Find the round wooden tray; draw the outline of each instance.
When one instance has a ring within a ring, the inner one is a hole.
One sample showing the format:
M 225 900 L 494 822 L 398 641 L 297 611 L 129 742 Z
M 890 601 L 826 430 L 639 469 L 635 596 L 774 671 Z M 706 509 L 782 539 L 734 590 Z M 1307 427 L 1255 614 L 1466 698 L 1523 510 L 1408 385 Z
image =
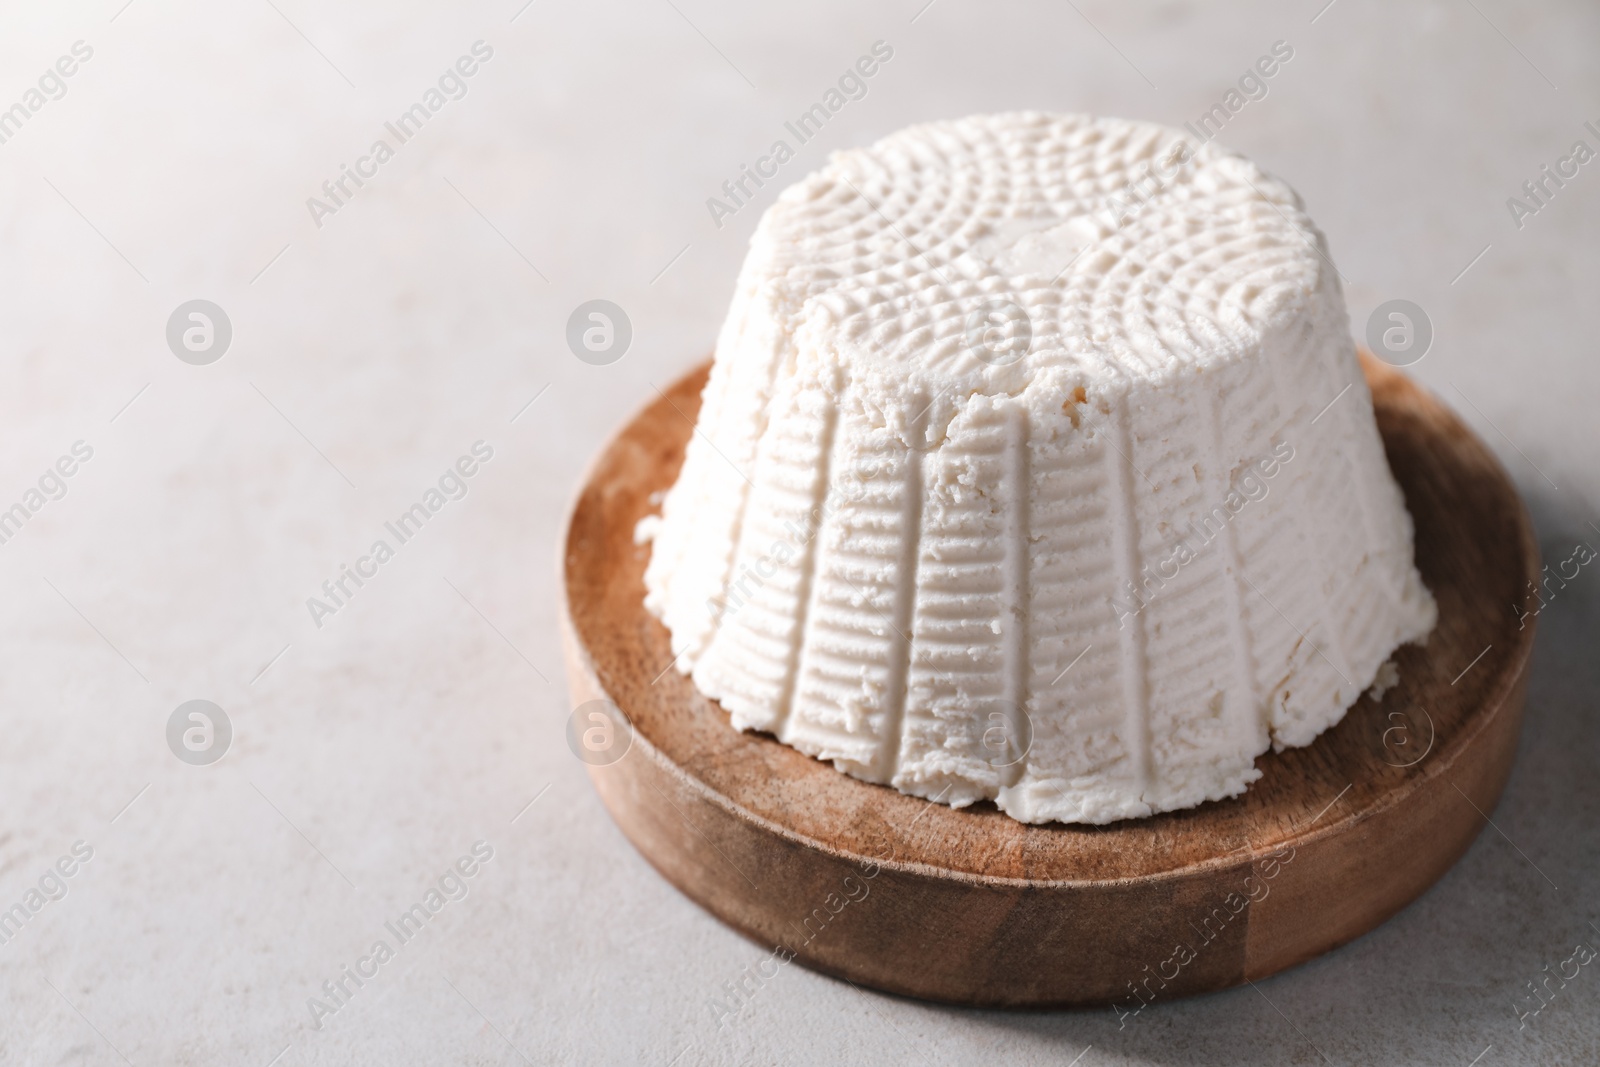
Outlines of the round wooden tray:
M 574 704 L 610 700 L 632 724 L 616 732 L 615 762 L 589 767 L 598 793 L 623 832 L 672 885 L 774 954 L 751 968 L 752 981 L 764 981 L 792 957 L 820 971 L 894 993 L 959 1004 L 1019 1007 L 1098 1005 L 1129 1013 L 1154 1000 L 1228 987 L 1302 962 L 1367 932 L 1421 894 L 1466 850 L 1502 792 L 1517 745 L 1533 624 L 1520 629 L 1516 609 L 1540 565 L 1530 523 L 1511 481 L 1486 447 L 1443 405 L 1400 373 L 1363 357 L 1388 457 L 1415 521 L 1417 565 L 1439 604 L 1439 624 L 1427 645 L 1398 651 L 1400 682 L 1379 704 L 1366 696 L 1310 746 L 1260 757 L 1261 778 L 1240 798 L 1108 826 L 1023 825 L 985 803 L 959 811 L 851 778 L 764 735 L 742 733 L 671 664 L 668 632 L 641 605 L 648 548 L 634 543 L 635 525 L 676 477 L 709 364 L 688 375 L 635 417 L 596 459 L 574 505 L 561 564 L 568 673 Z

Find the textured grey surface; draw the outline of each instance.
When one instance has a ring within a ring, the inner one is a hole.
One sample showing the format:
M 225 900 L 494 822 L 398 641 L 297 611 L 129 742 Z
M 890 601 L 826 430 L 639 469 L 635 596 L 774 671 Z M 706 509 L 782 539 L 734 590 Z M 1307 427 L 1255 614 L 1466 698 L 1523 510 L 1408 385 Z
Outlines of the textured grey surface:
M 1519 1030 L 1528 983 L 1600 936 L 1599 743 L 1594 718 L 1600 575 L 1586 569 L 1542 611 L 1523 747 L 1507 795 L 1465 860 L 1420 901 L 1359 942 L 1256 987 L 1150 1008 L 1120 1031 L 1112 1011 L 1014 1015 L 951 1010 L 866 993 L 789 966 L 720 1026 L 710 1000 L 766 951 L 732 934 L 661 881 L 614 830 L 562 738 L 569 710 L 557 645 L 553 558 L 561 515 L 582 465 L 616 423 L 709 349 L 751 228 L 775 186 L 717 229 L 703 203 L 880 38 L 895 57 L 784 171 L 784 180 L 907 122 L 1009 108 L 1084 110 L 1178 123 L 1198 117 L 1276 39 L 1296 55 L 1222 136 L 1300 189 L 1344 272 L 1356 332 L 1380 302 L 1407 297 L 1428 310 L 1438 339 L 1414 372 L 1486 435 L 1529 498 L 1551 559 L 1600 534 L 1595 401 L 1600 163 L 1590 163 L 1519 229 L 1505 201 L 1600 122 L 1599 12 L 1576 1 L 1519 7 L 1497 0 L 1201 5 L 885 4 L 509 3 L 418 6 L 106 2 L 12 8 L 0 16 L 0 107 L 9 105 L 80 38 L 95 54 L 0 150 L 0 508 L 18 499 L 78 439 L 95 454 L 0 552 L 0 909 L 19 901 L 81 839 L 94 854 L 0 951 L 0 1061 L 10 1064 L 897 1063 L 1567 1063 L 1600 1061 L 1600 964 L 1587 966 Z M 340 212 L 315 226 L 305 204 L 479 38 L 494 57 Z M 334 616 L 314 627 L 305 602 L 480 439 L 494 458 Z M 307 1004 L 480 839 L 494 858 L 318 1030 Z M 563 343 L 568 313 L 591 298 L 615 300 L 633 320 L 633 347 L 611 367 L 582 364 Z M 195 697 L 216 701 L 235 728 L 228 755 L 207 768 L 177 761 L 164 740 L 169 714 Z M 235 336 L 219 363 L 191 367 L 166 349 L 168 314 L 195 297 L 226 308 Z

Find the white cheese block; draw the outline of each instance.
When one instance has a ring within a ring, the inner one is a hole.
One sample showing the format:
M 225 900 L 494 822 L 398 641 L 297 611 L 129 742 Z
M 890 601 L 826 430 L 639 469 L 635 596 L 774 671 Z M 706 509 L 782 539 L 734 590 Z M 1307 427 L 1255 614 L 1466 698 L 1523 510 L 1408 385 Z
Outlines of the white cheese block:
M 1023 112 L 910 127 L 866 149 L 847 151 L 781 194 L 753 235 L 680 477 L 640 535 L 653 541 L 645 603 L 669 627 L 677 665 L 743 729 L 763 731 L 856 777 L 960 807 L 986 798 L 1018 820 L 1103 823 L 1235 796 L 1260 775 L 1253 761 L 1269 747 L 1303 746 L 1341 718 L 1400 644 L 1424 638 L 1437 611 L 1413 564 L 1411 521 L 1387 465 L 1326 244 L 1292 189 L 1237 155 L 1157 125 Z

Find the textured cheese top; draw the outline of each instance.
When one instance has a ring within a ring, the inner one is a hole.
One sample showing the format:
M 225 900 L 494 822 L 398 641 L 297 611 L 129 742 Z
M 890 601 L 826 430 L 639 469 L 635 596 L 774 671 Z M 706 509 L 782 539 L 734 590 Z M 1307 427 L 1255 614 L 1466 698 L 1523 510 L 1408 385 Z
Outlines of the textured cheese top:
M 1157 125 L 1021 112 L 910 127 L 866 149 L 847 151 L 781 194 L 753 236 L 679 479 L 640 535 L 653 541 L 645 603 L 670 629 L 677 664 L 744 729 L 762 730 L 857 777 L 958 806 L 987 798 L 1018 820 L 1104 823 L 1240 794 L 1259 774 L 1253 760 L 1270 746 L 1304 745 L 1343 716 L 1398 645 L 1429 633 L 1437 611 L 1412 562 L 1412 526 L 1384 456 L 1326 244 L 1291 189 L 1239 156 Z

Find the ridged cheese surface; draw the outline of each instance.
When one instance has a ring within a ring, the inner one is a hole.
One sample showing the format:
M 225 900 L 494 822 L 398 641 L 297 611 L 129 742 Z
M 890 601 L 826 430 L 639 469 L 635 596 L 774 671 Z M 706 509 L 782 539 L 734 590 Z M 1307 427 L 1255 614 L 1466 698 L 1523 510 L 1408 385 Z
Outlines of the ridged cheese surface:
M 763 731 L 854 776 L 957 806 L 988 798 L 1017 820 L 1104 823 L 1240 794 L 1259 774 L 1253 761 L 1270 746 L 1304 746 L 1343 716 L 1399 644 L 1425 637 L 1437 611 L 1412 562 L 1412 524 L 1387 465 L 1326 244 L 1291 189 L 1239 156 L 1156 125 L 1023 112 L 917 126 L 847 153 L 781 193 L 753 235 L 680 477 L 640 535 L 653 541 L 645 603 L 669 627 L 677 665 L 743 729 Z

